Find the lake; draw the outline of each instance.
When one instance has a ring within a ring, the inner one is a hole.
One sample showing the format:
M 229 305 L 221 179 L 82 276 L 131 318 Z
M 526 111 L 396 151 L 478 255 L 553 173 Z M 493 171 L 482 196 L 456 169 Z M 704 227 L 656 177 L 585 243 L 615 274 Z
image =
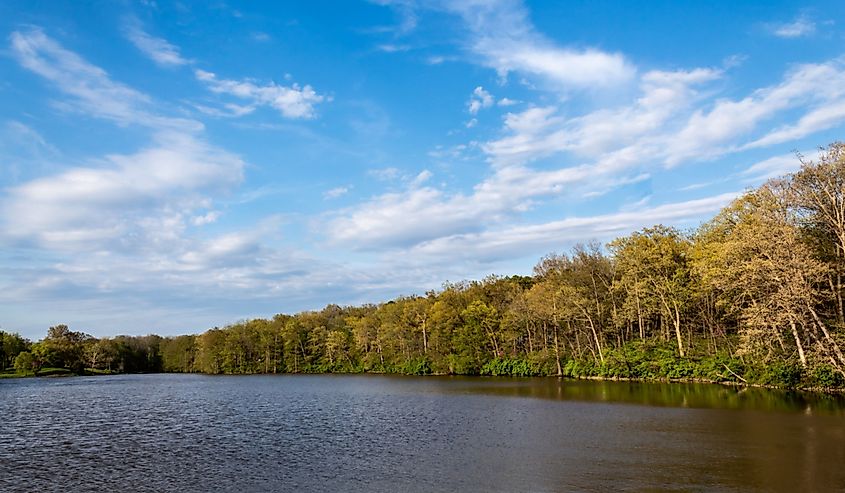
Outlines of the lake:
M 745 491 L 845 491 L 845 401 L 844 397 L 700 384 L 661 384 L 533 379 L 353 375 L 215 376 L 165 374 L 0 380 L 0 491 L 181 491 L 341 491 L 430 492 L 670 490 Z

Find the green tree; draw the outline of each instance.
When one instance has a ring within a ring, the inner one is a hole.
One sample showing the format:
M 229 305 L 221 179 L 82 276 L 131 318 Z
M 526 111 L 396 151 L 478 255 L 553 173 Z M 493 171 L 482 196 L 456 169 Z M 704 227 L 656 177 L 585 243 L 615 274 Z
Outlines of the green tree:
M 36 361 L 32 354 L 28 351 L 25 351 L 18 353 L 14 360 L 14 367 L 17 372 L 23 374 L 38 370 L 36 369 Z
M 644 298 L 644 302 L 659 307 L 662 318 L 670 321 L 674 330 L 679 355 L 683 357 L 686 353 L 682 333 L 682 317 L 692 297 L 691 281 L 689 259 L 690 241 L 676 229 L 658 225 L 613 241 L 608 245 L 615 258 L 621 284 L 632 287 L 627 290 L 638 292 Z

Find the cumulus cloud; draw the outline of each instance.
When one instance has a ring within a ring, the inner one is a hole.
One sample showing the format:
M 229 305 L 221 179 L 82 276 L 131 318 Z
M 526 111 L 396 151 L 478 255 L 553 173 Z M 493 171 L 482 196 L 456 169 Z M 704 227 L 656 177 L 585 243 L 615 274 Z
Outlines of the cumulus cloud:
M 204 203 L 200 194 L 204 191 L 224 189 L 240 182 L 244 163 L 233 155 L 186 135 L 158 135 L 154 145 L 134 154 L 109 156 L 86 167 L 72 168 L 58 174 L 30 181 L 10 190 L 2 202 L 2 220 L 5 239 L 33 243 L 42 247 L 60 250 L 117 247 L 129 247 L 132 242 L 146 240 L 142 236 L 151 217 L 160 215 L 179 219 L 175 222 L 156 224 L 162 231 L 183 228 L 183 217 Z
M 198 80 L 206 84 L 209 89 L 215 93 L 228 95 L 249 101 L 254 105 L 266 105 L 278 110 L 284 117 L 292 119 L 310 119 L 316 116 L 315 106 L 331 99 L 326 96 L 318 94 L 310 85 L 301 86 L 294 84 L 287 86 L 272 83 L 261 85 L 251 80 L 243 80 L 239 81 L 220 79 L 213 73 L 197 69 L 194 74 Z
M 216 222 L 219 218 L 221 214 L 219 211 L 210 211 L 205 214 L 192 217 L 191 222 L 196 226 L 201 226 L 209 224 Z
M 475 115 L 482 109 L 491 107 L 494 103 L 494 99 L 492 95 L 481 86 L 477 86 L 474 90 L 467 104 L 468 110 L 470 114 Z

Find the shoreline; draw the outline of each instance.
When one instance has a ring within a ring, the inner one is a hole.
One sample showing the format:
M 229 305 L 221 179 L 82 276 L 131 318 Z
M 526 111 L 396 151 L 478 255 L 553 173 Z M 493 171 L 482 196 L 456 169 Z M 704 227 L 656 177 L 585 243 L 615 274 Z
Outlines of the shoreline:
M 251 376 L 274 375 L 370 375 L 424 377 L 434 376 L 439 377 L 463 377 L 485 379 L 514 378 L 535 379 L 543 379 L 554 378 L 562 380 L 574 380 L 641 383 L 672 384 L 705 384 L 739 388 L 754 388 L 784 391 L 795 391 L 819 394 L 845 395 L 845 388 L 803 387 L 789 387 L 764 384 L 723 381 L 719 381 L 697 378 L 684 378 L 680 379 L 660 378 L 652 379 L 625 377 L 579 376 L 539 375 L 527 376 L 489 375 L 469 375 L 442 373 L 414 374 L 372 371 L 360 372 L 289 372 L 267 373 L 221 373 L 217 374 L 198 372 L 152 372 L 130 373 L 101 373 L 79 374 L 67 373 L 43 375 L 36 375 L 0 374 L 0 379 L 57 378 L 90 377 L 130 375 L 155 375 L 174 374 L 216 376 Z

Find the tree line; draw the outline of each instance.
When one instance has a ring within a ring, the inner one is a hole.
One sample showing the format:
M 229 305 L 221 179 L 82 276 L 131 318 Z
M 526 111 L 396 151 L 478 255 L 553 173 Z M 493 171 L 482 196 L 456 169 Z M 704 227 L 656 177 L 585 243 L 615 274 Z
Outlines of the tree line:
M 422 296 L 405 296 L 380 304 L 353 306 L 329 305 L 321 310 L 246 321 L 194 335 L 97 338 L 59 326 L 50 328 L 46 338 L 33 344 L 11 334 L 2 334 L 2 362 L 25 372 L 48 366 L 118 372 L 160 371 L 223 374 L 334 372 L 380 372 L 414 374 L 443 374 L 697 379 L 791 386 L 845 387 L 845 311 L 843 304 L 845 265 L 845 144 L 835 143 L 823 149 L 817 161 L 801 159 L 801 170 L 746 191 L 699 228 L 691 232 L 661 225 L 643 229 L 603 245 L 592 243 L 576 246 L 567 253 L 551 254 L 538 261 L 532 276 L 489 277 L 483 280 L 449 283 Z

